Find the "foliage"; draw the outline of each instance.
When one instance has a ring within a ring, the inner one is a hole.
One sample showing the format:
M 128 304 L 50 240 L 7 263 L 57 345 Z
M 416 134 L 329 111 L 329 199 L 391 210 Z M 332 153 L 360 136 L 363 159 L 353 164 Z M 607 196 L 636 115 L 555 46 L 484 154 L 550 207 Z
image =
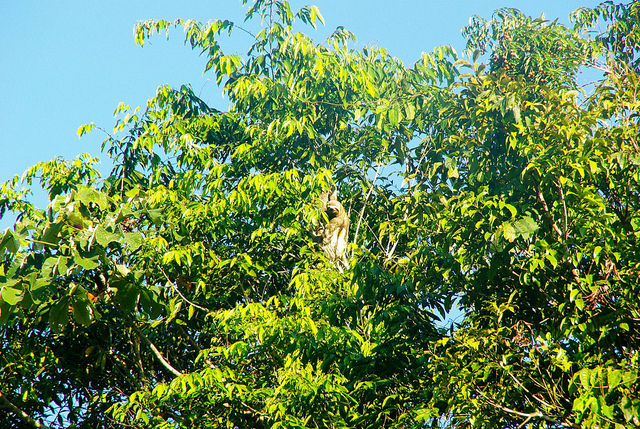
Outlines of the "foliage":
M 468 52 L 479 51 L 483 54 L 490 51 L 491 55 L 489 64 L 492 71 L 499 70 L 511 78 L 521 78 L 527 81 L 556 88 L 563 87 L 575 89 L 575 76 L 580 66 L 584 61 L 588 43 L 575 35 L 572 31 L 554 22 L 550 24 L 543 16 L 534 20 L 516 9 L 506 8 L 496 11 L 493 19 L 489 21 L 477 16 L 472 17 L 470 25 L 464 28 L 463 33 L 468 38 L 467 47 Z
M 284 0 L 256 0 L 247 10 L 247 20 L 260 19 L 264 25 L 245 56 L 225 55 L 219 39 L 245 29 L 229 21 L 144 21 L 135 28 L 139 45 L 155 34 L 182 26 L 187 43 L 207 56 L 206 68 L 222 85 L 231 107 L 225 113 L 211 108 L 188 87 L 161 87 L 143 110 L 118 106 L 119 121 L 102 146 L 115 165 L 107 178 L 100 179 L 91 157 L 43 162 L 1 186 L 0 213 L 15 212 L 18 220 L 0 239 L 0 329 L 2 333 L 0 403 L 2 428 L 18 424 L 78 427 L 581 427 L 621 427 L 640 424 L 639 359 L 640 334 L 639 273 L 640 193 L 637 48 L 625 43 L 634 38 L 638 3 L 576 11 L 574 30 L 509 9 L 498 10 L 490 21 L 475 17 L 465 31 L 472 60 L 458 59 L 452 48 L 440 47 L 408 68 L 380 47 L 353 48 L 354 36 L 340 27 L 321 45 L 294 29 L 297 21 L 315 26 L 323 17 L 310 5 L 294 13 Z M 335 185 L 351 218 L 350 268 L 343 273 L 323 257 L 309 232 L 323 219 L 319 195 Z M 46 210 L 35 208 L 20 185 L 38 179 L 52 201 Z M 589 93 L 580 91 L 579 72 L 588 65 L 607 71 Z M 592 38 L 585 32 L 600 18 L 612 22 L 605 34 Z M 456 324 L 443 321 L 457 304 L 462 313 Z M 80 135 L 96 128 L 89 124 L 78 129 Z
M 604 48 L 607 55 L 611 59 L 610 64 L 614 69 L 618 66 L 632 66 L 636 73 L 640 72 L 640 30 L 637 24 L 640 20 L 640 5 L 639 1 L 633 1 L 628 4 L 615 4 L 610 1 L 606 1 L 594 9 L 582 8 L 574 12 L 572 18 L 578 28 L 588 28 L 599 22 L 607 22 L 607 30 L 597 36 L 597 41 Z

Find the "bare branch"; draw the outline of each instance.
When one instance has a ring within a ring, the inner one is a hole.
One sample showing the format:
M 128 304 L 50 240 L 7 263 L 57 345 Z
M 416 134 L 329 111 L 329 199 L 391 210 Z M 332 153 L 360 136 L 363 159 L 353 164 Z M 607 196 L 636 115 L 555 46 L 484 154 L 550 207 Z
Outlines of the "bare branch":
M 363 218 L 365 207 L 366 209 L 366 204 L 372 192 L 380 170 L 382 165 L 378 165 L 377 169 L 366 196 L 360 214 L 353 241 L 356 245 L 359 232 L 359 229 Z
M 557 408 L 538 397 L 531 393 L 530 390 L 525 387 L 524 384 L 519 381 L 512 372 L 507 369 L 502 363 L 499 363 L 500 367 L 504 370 L 515 383 L 526 392 L 534 399 L 538 401 L 548 408 Z
M 36 428 L 51 429 L 44 424 L 39 420 L 33 418 L 6 398 L 0 390 L 0 409 L 7 410 L 14 414 L 30 427 Z
M 617 76 L 612 69 L 606 66 L 598 64 L 597 62 L 593 61 L 588 64 L 588 66 L 600 71 L 606 74 L 611 74 L 615 76 Z
M 162 354 L 155 345 L 142 331 L 135 323 L 135 321 L 122 312 L 116 302 L 112 300 L 114 303 L 116 309 L 120 314 L 125 322 L 129 327 L 133 329 L 143 343 L 148 346 L 161 364 L 168 370 L 177 377 L 182 375 L 182 373 L 173 367 L 169 362 Z
M 558 235 L 562 240 L 563 234 L 553 218 L 550 210 L 543 195 L 539 183 L 537 189 L 537 197 L 540 203 L 542 204 L 544 212 L 550 222 L 553 229 Z
M 210 314 L 211 310 L 207 308 L 194 303 L 188 299 L 182 294 L 177 285 L 177 284 L 170 279 L 162 268 L 162 267 L 158 266 L 158 267 L 165 277 L 171 286 L 174 291 L 178 293 L 181 298 L 190 305 L 201 310 L 206 312 Z
M 564 198 L 564 193 L 558 181 L 557 185 L 559 189 L 563 207 L 563 225 L 565 232 L 560 229 L 554 219 L 544 197 L 539 182 L 537 186 L 537 197 L 540 203 L 542 204 L 544 213 L 551 224 L 552 228 L 558 236 L 562 244 L 567 256 L 566 262 L 572 265 L 569 255 L 569 250 L 566 244 L 568 234 L 567 230 L 568 226 L 567 211 Z M 574 281 L 579 282 L 579 273 L 575 267 L 572 267 L 571 271 Z
M 168 370 L 177 377 L 182 375 L 182 373 L 176 369 L 166 360 L 162 354 L 151 340 L 138 328 L 134 322 L 125 318 L 128 324 L 136 333 L 139 337 L 151 350 L 161 364 Z
M 568 220 L 567 209 L 563 189 L 563 188 L 561 183 L 559 179 L 556 183 L 558 188 L 560 200 L 562 205 L 563 213 L 563 225 L 562 238 L 565 242 L 568 237 Z
M 488 404 L 509 414 L 517 416 L 526 419 L 525 423 L 532 419 L 538 418 L 553 424 L 568 428 L 575 429 L 579 429 L 580 426 L 571 423 L 566 421 L 562 422 L 544 414 L 539 410 L 529 413 L 521 412 L 496 403 L 480 390 L 474 388 L 473 390 L 477 393 L 484 398 L 484 399 Z

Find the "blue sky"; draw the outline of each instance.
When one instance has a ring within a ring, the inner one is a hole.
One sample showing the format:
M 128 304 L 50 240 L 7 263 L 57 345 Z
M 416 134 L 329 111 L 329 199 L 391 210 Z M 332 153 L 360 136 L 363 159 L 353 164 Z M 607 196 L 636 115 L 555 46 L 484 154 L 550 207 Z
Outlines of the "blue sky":
M 144 105 L 160 85 L 167 84 L 176 87 L 188 83 L 211 105 L 224 109 L 227 104 L 211 75 L 202 73 L 206 61 L 184 44 L 181 29 L 173 30 L 168 41 L 158 35 L 142 48 L 134 44 L 132 29 L 138 20 L 192 18 L 202 21 L 213 19 L 228 19 L 241 23 L 245 14 L 240 0 L 179 1 L 157 0 L 99 0 L 13 1 L 5 0 L 0 3 L 0 44 L 2 51 L 0 58 L 0 183 L 22 172 L 35 163 L 59 156 L 71 159 L 84 152 L 106 159 L 99 149 L 104 136 L 97 130 L 80 140 L 75 133 L 80 125 L 92 122 L 110 132 L 115 122 L 113 112 L 120 102 L 135 106 Z M 495 8 L 515 7 L 532 16 L 542 15 L 568 24 L 568 12 L 582 6 L 594 7 L 600 1 L 584 0 L 539 0 L 535 1 L 513 0 L 406 0 L 386 1 L 311 0 L 290 2 L 296 8 L 308 3 L 318 5 L 327 25 L 318 31 L 303 30 L 320 42 L 337 26 L 343 26 L 355 33 L 360 44 L 380 45 L 409 65 L 437 46 L 450 44 L 460 53 L 465 46 L 460 31 L 474 13 L 488 19 Z M 227 47 L 230 53 L 240 53 L 250 42 L 244 33 L 236 32 Z M 0 220 L 0 229 L 7 227 L 7 222 Z

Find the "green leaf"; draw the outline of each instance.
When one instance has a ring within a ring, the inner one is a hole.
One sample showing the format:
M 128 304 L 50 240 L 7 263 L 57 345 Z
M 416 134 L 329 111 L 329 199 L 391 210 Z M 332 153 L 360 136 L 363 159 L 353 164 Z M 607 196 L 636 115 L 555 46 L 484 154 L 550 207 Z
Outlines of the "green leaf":
M 93 307 L 87 297 L 85 292 L 83 297 L 75 296 L 72 301 L 73 317 L 76 322 L 88 327 L 91 323 L 93 318 Z
M 142 245 L 143 241 L 143 237 L 141 233 L 137 232 L 125 232 L 124 235 L 124 243 L 128 245 L 131 251 L 136 251 Z
M 521 121 L 521 112 L 520 108 L 518 104 L 514 104 L 512 107 L 512 111 L 514 116 L 514 120 L 516 123 L 520 123 Z
M 77 131 L 77 135 L 80 137 L 81 137 L 90 132 L 95 128 L 96 128 L 96 125 L 92 123 L 88 124 L 85 124 L 79 127 Z
M 66 275 L 68 271 L 68 267 L 69 257 L 61 256 L 60 255 L 57 259 L 56 268 L 57 273 L 62 276 Z
M 7 228 L 4 233 L 1 241 L 0 239 L 0 250 L 5 249 L 12 253 L 17 253 L 20 247 L 20 242 L 14 236 L 10 229 Z
M 0 300 L 0 326 L 6 324 L 10 316 L 13 312 L 14 310 L 13 306 L 6 302 L 2 300 Z
M 134 285 L 130 283 L 125 279 L 120 279 L 115 282 L 111 285 L 116 287 L 117 291 L 114 298 L 120 306 L 121 310 L 127 312 L 131 312 L 135 308 L 138 303 L 138 300 L 140 296 L 140 290 Z
M 638 417 L 637 408 L 635 411 L 633 405 L 633 401 L 627 396 L 623 396 L 620 402 L 619 408 L 623 411 L 623 414 L 626 422 L 630 422 L 634 417 Z
M 49 324 L 53 332 L 57 333 L 61 333 L 63 331 L 69 320 L 69 313 L 70 297 L 66 296 L 59 300 L 56 304 L 51 307 L 49 314 Z
M 571 289 L 570 294 L 570 298 L 569 296 L 570 302 L 573 302 L 580 293 L 580 290 L 577 288 L 573 288 L 575 289 Z
M 406 119 L 410 121 L 414 119 L 416 111 L 415 106 L 411 103 L 409 103 L 405 105 L 405 109 L 404 114 L 406 118 Z
M 517 211 L 515 207 L 512 205 L 507 203 L 503 205 L 505 206 L 504 207 L 508 209 L 510 213 L 512 218 L 516 216 L 517 215 Z
M 41 273 L 42 277 L 50 277 L 55 267 L 58 262 L 58 258 L 52 257 L 48 257 L 45 261 L 42 266 Z
M 95 232 L 95 238 L 98 244 L 104 247 L 108 247 L 111 242 L 117 242 L 122 237 L 121 234 L 108 232 L 102 225 L 98 225 Z
M 578 374 L 581 383 L 583 387 L 583 388 L 588 389 L 590 386 L 590 381 L 589 383 L 591 373 L 590 370 L 586 369 L 581 369 Z
M 614 418 L 614 406 L 603 403 L 601 407 L 602 414 L 611 420 Z
M 388 116 L 389 122 L 392 127 L 394 127 L 398 125 L 400 120 L 400 111 L 398 106 L 397 105 L 388 110 Z
M 509 241 L 509 242 L 513 242 L 517 237 L 516 231 L 512 224 L 508 222 L 504 222 L 502 228 L 503 226 L 503 232 L 505 239 Z
M 60 240 L 59 234 L 64 224 L 61 222 L 57 223 L 52 223 L 47 225 L 43 232 L 42 236 L 41 241 L 50 245 L 56 245 Z
M 23 290 L 11 287 L 6 286 L 2 286 L 0 295 L 3 301 L 10 305 L 15 305 L 19 303 L 22 299 L 24 294 Z
M 555 255 L 555 252 L 551 250 L 549 250 L 545 255 L 545 257 L 552 265 L 555 269 L 557 267 L 558 263 L 557 259 Z
M 619 325 L 620 328 L 626 331 L 629 331 L 630 329 L 629 324 L 625 322 L 621 322 Z
M 154 224 L 157 226 L 161 225 L 162 221 L 163 212 L 161 208 L 156 208 L 158 209 L 150 209 L 146 211 L 147 214 Z
M 610 389 L 615 389 L 620 383 L 622 379 L 622 372 L 623 371 L 610 368 L 608 368 L 607 377 L 607 381 Z
M 388 402 L 390 401 L 394 401 L 397 399 L 398 395 L 393 394 L 395 395 L 390 395 L 384 398 L 382 405 L 383 408 L 386 407 Z
M 457 179 L 460 177 L 459 172 L 457 166 L 457 162 L 453 159 L 448 157 L 445 161 L 445 167 L 447 167 L 447 176 L 449 179 L 453 178 Z
M 537 224 L 532 217 L 527 216 L 520 219 L 514 223 L 514 227 L 516 231 L 517 235 L 522 237 L 525 239 L 529 239 L 537 232 L 539 228 Z
M 86 206 L 92 203 L 97 205 L 101 210 L 106 210 L 108 203 L 108 198 L 104 193 L 100 192 L 93 188 L 88 186 L 82 186 L 78 188 L 77 195 L 77 199 L 81 200 Z
M 91 258 L 87 258 L 81 257 L 78 253 L 73 259 L 75 263 L 76 263 L 83 268 L 87 270 L 92 270 L 98 267 L 99 265 L 99 260 L 98 256 L 95 256 Z
M 140 291 L 139 300 L 140 307 L 148 314 L 151 319 L 155 319 L 160 317 L 163 313 L 164 307 L 159 301 L 159 297 L 151 291 L 147 290 Z

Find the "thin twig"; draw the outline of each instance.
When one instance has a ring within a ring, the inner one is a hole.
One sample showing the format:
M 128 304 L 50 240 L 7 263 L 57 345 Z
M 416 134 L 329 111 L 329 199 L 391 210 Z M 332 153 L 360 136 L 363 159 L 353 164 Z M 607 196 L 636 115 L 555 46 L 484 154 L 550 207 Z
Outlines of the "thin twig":
M 533 394 L 514 376 L 512 372 L 507 369 L 502 363 L 499 363 L 500 367 L 507 373 L 514 382 L 532 397 L 537 400 L 541 403 L 549 408 L 558 408 L 548 403 L 542 399 L 537 397 Z
M 544 414 L 539 410 L 537 410 L 531 413 L 527 413 L 515 410 L 498 404 L 491 399 L 483 392 L 477 389 L 472 389 L 477 393 L 484 398 L 487 403 L 492 406 L 510 414 L 524 418 L 528 420 L 535 418 L 539 418 L 548 422 L 565 427 L 578 429 L 580 427 L 569 422 L 562 422 Z
M 421 156 L 415 169 L 413 173 L 416 177 L 417 175 L 423 161 L 426 157 L 427 149 L 426 145 L 422 148 Z M 413 186 L 413 182 L 415 178 L 411 178 L 408 182 L 408 192 Z
M 187 340 L 196 350 L 199 354 L 202 350 L 195 340 L 188 334 L 182 326 L 178 325 L 177 324 L 178 329 Z
M 530 416 L 526 418 L 522 424 L 518 426 L 519 429 L 522 428 L 524 428 L 527 424 L 534 416 Z
M 163 274 L 169 283 L 171 285 L 173 290 L 177 292 L 184 301 L 193 306 L 210 314 L 211 310 L 207 308 L 194 303 L 185 297 L 181 292 L 178 287 L 176 283 L 172 281 L 160 266 L 158 266 L 159 269 Z
M 357 244 L 357 240 L 360 226 L 362 221 L 367 202 L 372 192 L 380 170 L 381 166 L 382 165 L 378 165 L 377 169 L 367 194 L 363 203 L 363 206 L 361 210 L 353 242 L 355 244 Z
M 545 214 L 551 224 L 552 228 L 558 236 L 565 252 L 567 256 L 566 262 L 570 265 L 572 265 L 569 255 L 570 253 L 566 243 L 568 235 L 566 231 L 568 227 L 567 224 L 568 222 L 566 209 L 564 199 L 564 195 L 561 189 L 560 189 L 564 211 L 565 233 L 562 232 L 555 221 L 547 204 L 541 189 L 540 184 L 537 184 L 537 197 L 542 205 Z M 572 267 L 571 272 L 573 279 L 577 282 L 579 282 L 579 273 L 575 267 Z
M 243 401 L 240 401 L 240 403 L 248 409 L 254 414 L 264 418 L 268 418 L 269 417 L 268 415 L 261 412 L 262 411 L 257 410 L 249 405 Z
M 129 382 L 132 386 L 137 387 L 138 390 L 142 390 L 144 386 L 140 380 L 138 380 L 130 374 L 130 371 L 126 363 L 112 350 L 107 350 L 101 349 L 104 351 L 119 365 L 119 369 L 121 373 Z
M 380 248 L 382 248 L 384 247 L 382 242 L 375 232 L 367 222 L 365 222 L 365 224 L 375 239 Z
M 588 66 L 600 71 L 601 71 L 606 74 L 611 74 L 615 75 L 614 71 L 611 69 L 607 67 L 598 65 L 594 62 L 592 62 L 588 64 Z

